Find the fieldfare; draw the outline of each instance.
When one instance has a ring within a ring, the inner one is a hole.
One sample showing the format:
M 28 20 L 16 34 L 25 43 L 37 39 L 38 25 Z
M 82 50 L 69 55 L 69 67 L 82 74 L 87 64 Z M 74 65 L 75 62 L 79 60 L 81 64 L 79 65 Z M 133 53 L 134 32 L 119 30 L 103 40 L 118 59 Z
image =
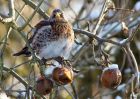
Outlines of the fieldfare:
M 43 20 L 38 23 L 33 30 L 33 34 L 28 40 L 29 43 L 33 51 L 35 52 L 36 56 L 40 58 L 41 59 L 46 59 L 54 57 L 61 57 L 68 58 L 69 55 L 72 48 L 72 44 L 74 43 L 74 32 L 72 28 L 72 26 L 67 20 L 65 17 L 63 12 L 59 9 L 54 9 L 49 19 L 47 20 Z M 17 53 L 13 54 L 15 56 L 23 55 L 27 56 L 31 56 L 31 52 L 30 52 L 28 47 L 26 45 L 22 50 Z

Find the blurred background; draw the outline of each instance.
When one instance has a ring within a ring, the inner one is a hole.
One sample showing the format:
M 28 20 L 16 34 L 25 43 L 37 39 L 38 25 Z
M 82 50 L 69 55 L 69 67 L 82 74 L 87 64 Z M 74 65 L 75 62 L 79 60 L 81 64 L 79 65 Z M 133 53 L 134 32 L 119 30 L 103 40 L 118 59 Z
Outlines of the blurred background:
M 132 93 L 130 84 L 127 85 L 127 81 L 131 81 L 132 75 L 136 72 L 132 62 L 127 56 L 125 52 L 123 51 L 121 47 L 109 43 L 105 43 L 101 45 L 95 39 L 94 44 L 89 44 L 85 45 L 88 39 L 86 36 L 76 32 L 75 37 L 75 43 L 72 50 L 70 59 L 75 60 L 73 63 L 73 67 L 81 71 L 75 74 L 75 77 L 73 83 L 75 87 L 79 99 L 126 99 L 131 97 Z M 35 10 L 36 8 L 42 0 L 14 0 L 15 10 L 16 14 L 14 22 L 16 23 L 18 27 L 21 27 L 20 31 L 21 31 L 27 36 L 31 36 L 31 30 L 40 20 L 47 19 L 51 13 L 53 9 L 58 8 L 62 9 L 68 19 L 72 24 L 74 28 L 85 30 L 93 32 L 100 16 L 101 11 L 102 11 L 105 0 L 43 0 L 42 4 L 39 7 L 39 9 L 36 13 Z M 109 1 L 108 5 L 109 7 L 105 13 L 104 19 L 102 21 L 97 31 L 97 36 L 104 38 L 113 40 L 118 42 L 128 37 L 129 33 L 135 30 L 137 26 L 140 22 L 140 0 L 107 0 Z M 20 76 L 24 78 L 29 84 L 34 85 L 36 78 L 40 75 L 38 66 L 29 58 L 22 56 L 16 57 L 12 56 L 12 54 L 19 51 L 25 44 L 24 40 L 20 33 L 11 28 L 11 23 L 4 23 L 0 22 L 0 66 L 4 66 L 10 68 L 16 72 Z M 100 78 L 102 71 L 102 56 L 100 52 L 101 48 L 106 54 L 107 52 L 110 63 L 117 64 L 122 73 L 122 81 L 120 85 L 115 89 L 109 89 L 102 86 L 100 82 Z M 1 92 L 5 92 L 9 99 L 26 99 L 26 88 L 13 76 L 8 72 L 3 70 L 0 83 Z M 139 67 L 140 65 L 140 33 L 139 29 L 130 45 L 131 49 L 133 52 Z M 8 6 L 9 0 L 0 0 L 0 15 L 5 17 L 9 15 L 9 8 Z M 54 95 L 55 99 L 72 99 L 71 95 L 63 88 L 59 87 L 59 91 L 56 96 Z M 72 85 L 67 85 L 68 90 L 73 94 Z M 122 21 L 127 28 L 126 32 L 122 27 Z M 44 11 L 45 17 L 40 11 Z M 51 93 L 55 94 L 55 90 Z M 140 96 L 137 94 L 139 99 Z M 1 99 L 5 98 L 0 98 Z

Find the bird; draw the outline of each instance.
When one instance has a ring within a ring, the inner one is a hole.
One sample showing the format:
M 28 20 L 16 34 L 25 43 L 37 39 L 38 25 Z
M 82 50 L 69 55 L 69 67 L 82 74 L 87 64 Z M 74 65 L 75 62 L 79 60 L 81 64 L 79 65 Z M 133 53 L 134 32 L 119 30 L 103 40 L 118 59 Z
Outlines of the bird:
M 47 19 L 45 19 L 36 24 L 34 27 L 32 35 L 28 40 L 28 42 L 31 48 L 35 54 L 39 59 L 48 59 L 54 57 L 62 57 L 66 59 L 69 57 L 72 46 L 74 42 L 74 32 L 71 23 L 69 22 L 68 21 L 63 11 L 57 8 L 53 10 L 50 17 Z M 31 56 L 31 52 L 26 44 L 19 52 L 13 54 L 13 56 L 18 56 L 23 55 L 29 57 Z

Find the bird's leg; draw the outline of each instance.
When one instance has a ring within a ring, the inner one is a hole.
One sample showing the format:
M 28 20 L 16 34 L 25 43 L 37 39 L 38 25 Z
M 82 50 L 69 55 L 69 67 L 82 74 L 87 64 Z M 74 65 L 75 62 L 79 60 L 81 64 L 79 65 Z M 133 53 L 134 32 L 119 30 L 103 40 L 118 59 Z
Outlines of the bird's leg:
M 70 60 L 65 60 L 64 57 L 58 56 L 59 57 L 54 57 L 53 59 L 60 63 L 62 66 L 68 66 L 74 71 L 72 72 L 78 73 L 80 71 L 76 69 L 74 68 L 73 68 L 71 63 Z
M 45 59 L 44 56 L 41 60 L 44 65 L 46 65 L 46 62 L 52 60 L 54 58 L 51 58 Z M 48 65 L 48 64 L 47 63 L 47 65 Z
M 72 68 L 72 64 L 71 64 L 70 60 L 64 60 L 64 64 Z
M 55 60 L 63 66 L 66 66 L 67 64 L 67 62 L 65 61 L 68 61 L 63 58 L 65 57 L 59 56 L 57 57 L 52 58 Z
M 41 60 L 43 65 L 44 64 L 45 65 L 47 61 L 48 60 L 43 57 Z
M 64 62 L 65 66 L 69 66 L 73 71 L 73 72 L 78 73 L 80 71 L 72 67 L 72 65 L 70 61 L 71 60 L 64 60 Z
M 57 57 L 52 58 L 55 60 L 59 63 L 63 65 L 64 61 L 64 57 L 59 56 Z
M 46 62 L 51 60 L 55 58 L 51 58 L 45 59 L 44 57 L 40 60 L 39 61 L 40 67 L 39 65 L 41 75 L 44 76 L 44 74 L 46 66 L 51 66 L 49 65 L 55 66 L 55 65 L 51 63 L 49 64 L 46 63 Z
M 54 57 L 46 59 L 44 58 L 41 59 L 41 63 L 45 65 L 47 61 L 49 61 L 53 59 L 57 61 L 59 63 L 65 66 L 71 66 L 71 64 L 69 60 L 65 60 L 64 57 L 60 56 L 56 57 Z
M 46 62 L 52 60 L 56 60 L 58 63 L 63 64 L 64 64 L 64 60 L 65 62 L 64 57 L 58 56 L 59 57 L 46 58 L 48 59 L 42 58 L 41 60 L 41 64 L 46 65 Z

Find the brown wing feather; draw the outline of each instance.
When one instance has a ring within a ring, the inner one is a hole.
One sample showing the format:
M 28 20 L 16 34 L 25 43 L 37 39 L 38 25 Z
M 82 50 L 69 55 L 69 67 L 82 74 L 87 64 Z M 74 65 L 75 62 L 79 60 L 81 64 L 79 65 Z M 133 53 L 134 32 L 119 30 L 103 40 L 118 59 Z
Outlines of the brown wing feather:
M 49 26 L 50 25 L 50 21 L 48 20 L 43 20 L 41 21 L 34 26 L 35 27 L 35 31 L 31 37 L 29 39 L 29 43 L 31 43 L 38 31 L 42 26 Z
M 41 21 L 37 24 L 35 26 L 35 30 L 33 34 L 28 40 L 29 44 L 31 44 L 35 36 L 38 34 L 38 30 L 43 26 L 49 26 L 50 24 L 51 23 L 47 20 L 43 20 Z M 13 54 L 13 56 L 17 56 L 24 55 L 28 57 L 31 56 L 31 53 L 26 45 L 25 46 L 22 50 L 21 50 L 18 52 Z

